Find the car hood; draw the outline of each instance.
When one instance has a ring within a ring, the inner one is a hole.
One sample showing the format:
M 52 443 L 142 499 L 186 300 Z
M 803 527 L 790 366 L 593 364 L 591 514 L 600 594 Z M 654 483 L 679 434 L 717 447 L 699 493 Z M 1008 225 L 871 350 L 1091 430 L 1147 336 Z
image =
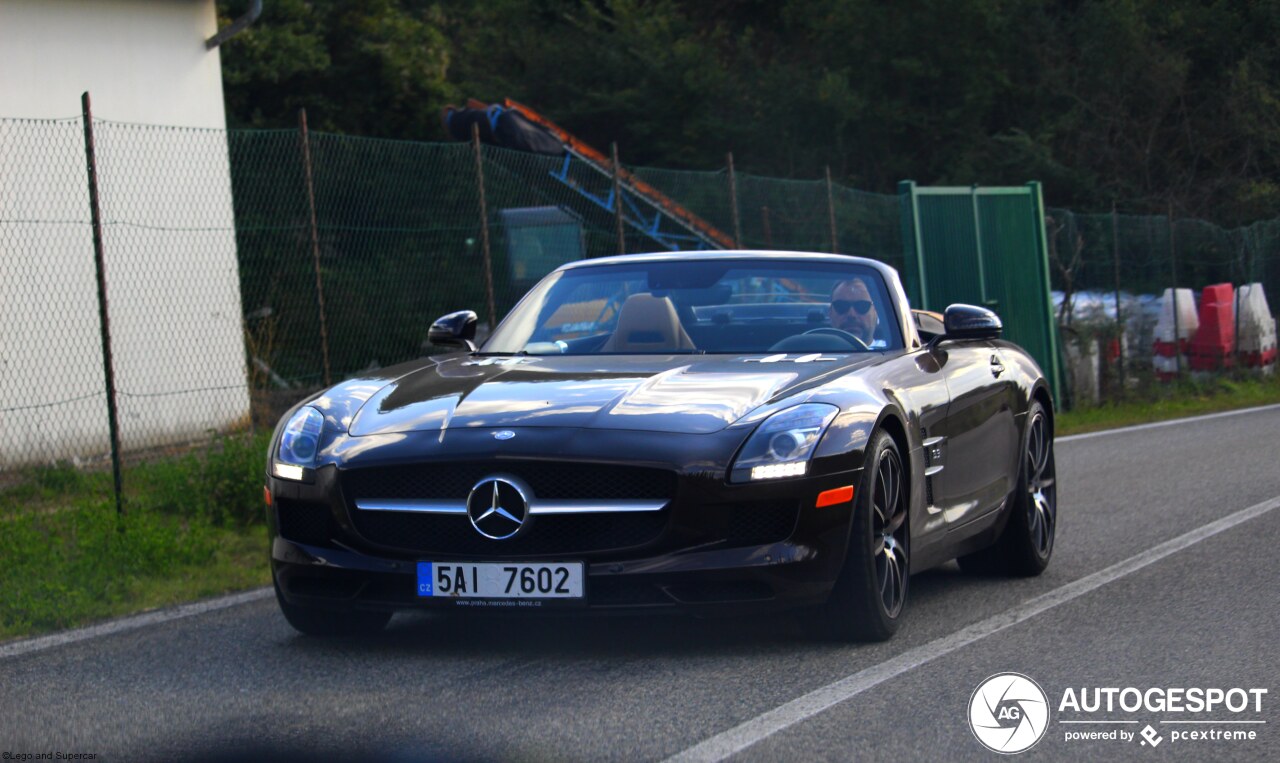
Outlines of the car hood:
M 576 427 L 708 434 L 723 429 L 764 403 L 823 382 L 832 376 L 878 360 L 880 356 L 757 355 L 735 356 L 588 356 L 448 357 L 393 381 L 369 398 L 350 423 L 349 434 L 357 436 L 466 427 Z

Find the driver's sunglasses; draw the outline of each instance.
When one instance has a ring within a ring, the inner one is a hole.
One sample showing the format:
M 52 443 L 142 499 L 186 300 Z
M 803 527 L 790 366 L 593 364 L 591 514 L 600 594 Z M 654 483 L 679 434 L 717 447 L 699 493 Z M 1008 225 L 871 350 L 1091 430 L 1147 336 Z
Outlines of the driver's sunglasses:
M 846 300 L 835 300 L 831 302 L 831 308 L 838 314 L 842 315 L 848 312 L 851 306 L 859 315 L 866 315 L 870 310 L 872 306 L 872 302 L 868 300 L 856 300 L 852 301 Z

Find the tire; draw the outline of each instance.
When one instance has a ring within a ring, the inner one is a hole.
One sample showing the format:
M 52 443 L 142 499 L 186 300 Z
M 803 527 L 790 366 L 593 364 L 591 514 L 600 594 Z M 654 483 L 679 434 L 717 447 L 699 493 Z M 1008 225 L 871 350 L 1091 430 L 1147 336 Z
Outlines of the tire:
M 1046 411 L 1039 401 L 1034 400 L 1028 413 L 1017 484 L 1012 500 L 1011 514 L 1001 535 L 992 546 L 957 559 L 963 571 L 971 573 L 1029 577 L 1038 576 L 1046 569 L 1053 552 L 1057 523 L 1056 500 L 1056 477 L 1052 433 Z
M 841 641 L 875 642 L 888 640 L 896 632 L 906 600 L 909 580 L 909 536 L 907 518 L 910 482 L 898 447 L 892 437 L 880 429 L 870 439 L 862 479 L 854 499 L 853 516 L 845 562 L 823 612 L 830 634 Z
M 302 607 L 287 602 L 281 594 L 278 584 L 275 584 L 276 597 L 281 611 L 285 618 L 294 629 L 305 635 L 324 637 L 341 637 L 366 636 L 378 633 L 386 626 L 392 615 L 387 612 L 369 612 L 357 610 L 332 610 L 320 608 Z

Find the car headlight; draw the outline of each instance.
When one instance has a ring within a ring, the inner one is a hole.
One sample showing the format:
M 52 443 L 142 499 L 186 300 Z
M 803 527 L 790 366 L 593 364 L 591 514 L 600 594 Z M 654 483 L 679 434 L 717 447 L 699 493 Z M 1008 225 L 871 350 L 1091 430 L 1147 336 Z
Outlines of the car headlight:
M 730 482 L 744 482 L 802 476 L 807 472 L 808 463 L 823 433 L 840 410 L 832 404 L 810 403 L 795 406 L 773 414 L 760 425 L 747 441 L 730 471 Z
M 323 415 L 316 409 L 308 406 L 300 409 L 290 418 L 282 433 L 277 451 L 273 460 L 273 471 L 276 477 L 293 480 L 303 480 L 306 469 L 314 468 L 319 448 L 321 432 L 323 425 Z

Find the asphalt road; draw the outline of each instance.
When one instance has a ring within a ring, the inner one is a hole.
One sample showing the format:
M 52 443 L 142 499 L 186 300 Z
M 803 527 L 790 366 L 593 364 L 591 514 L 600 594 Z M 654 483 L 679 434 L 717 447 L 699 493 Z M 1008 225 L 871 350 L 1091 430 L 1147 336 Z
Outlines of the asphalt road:
M 974 579 L 951 565 L 914 577 L 905 625 L 887 645 L 847 646 L 816 640 L 795 617 L 760 620 L 484 620 L 400 615 L 380 638 L 329 642 L 296 636 L 268 599 L 0 658 L 0 755 L 94 753 L 101 760 L 231 759 L 528 760 L 663 760 L 667 758 L 755 760 L 993 760 L 969 728 L 968 707 L 976 687 L 993 674 L 1014 671 L 1034 679 L 1046 692 L 1050 714 L 1043 739 L 1018 759 L 1280 760 L 1280 451 L 1280 408 L 1058 442 L 1060 528 L 1054 559 L 1046 574 L 1033 580 Z M 1065 692 L 1104 688 L 1265 689 L 1260 711 L 1196 713 L 1151 710 L 1078 713 L 1058 708 Z M 1158 742 L 1066 739 L 1069 732 L 1137 733 L 1149 725 Z M 1177 739 L 1179 733 L 1254 732 L 1254 740 Z

